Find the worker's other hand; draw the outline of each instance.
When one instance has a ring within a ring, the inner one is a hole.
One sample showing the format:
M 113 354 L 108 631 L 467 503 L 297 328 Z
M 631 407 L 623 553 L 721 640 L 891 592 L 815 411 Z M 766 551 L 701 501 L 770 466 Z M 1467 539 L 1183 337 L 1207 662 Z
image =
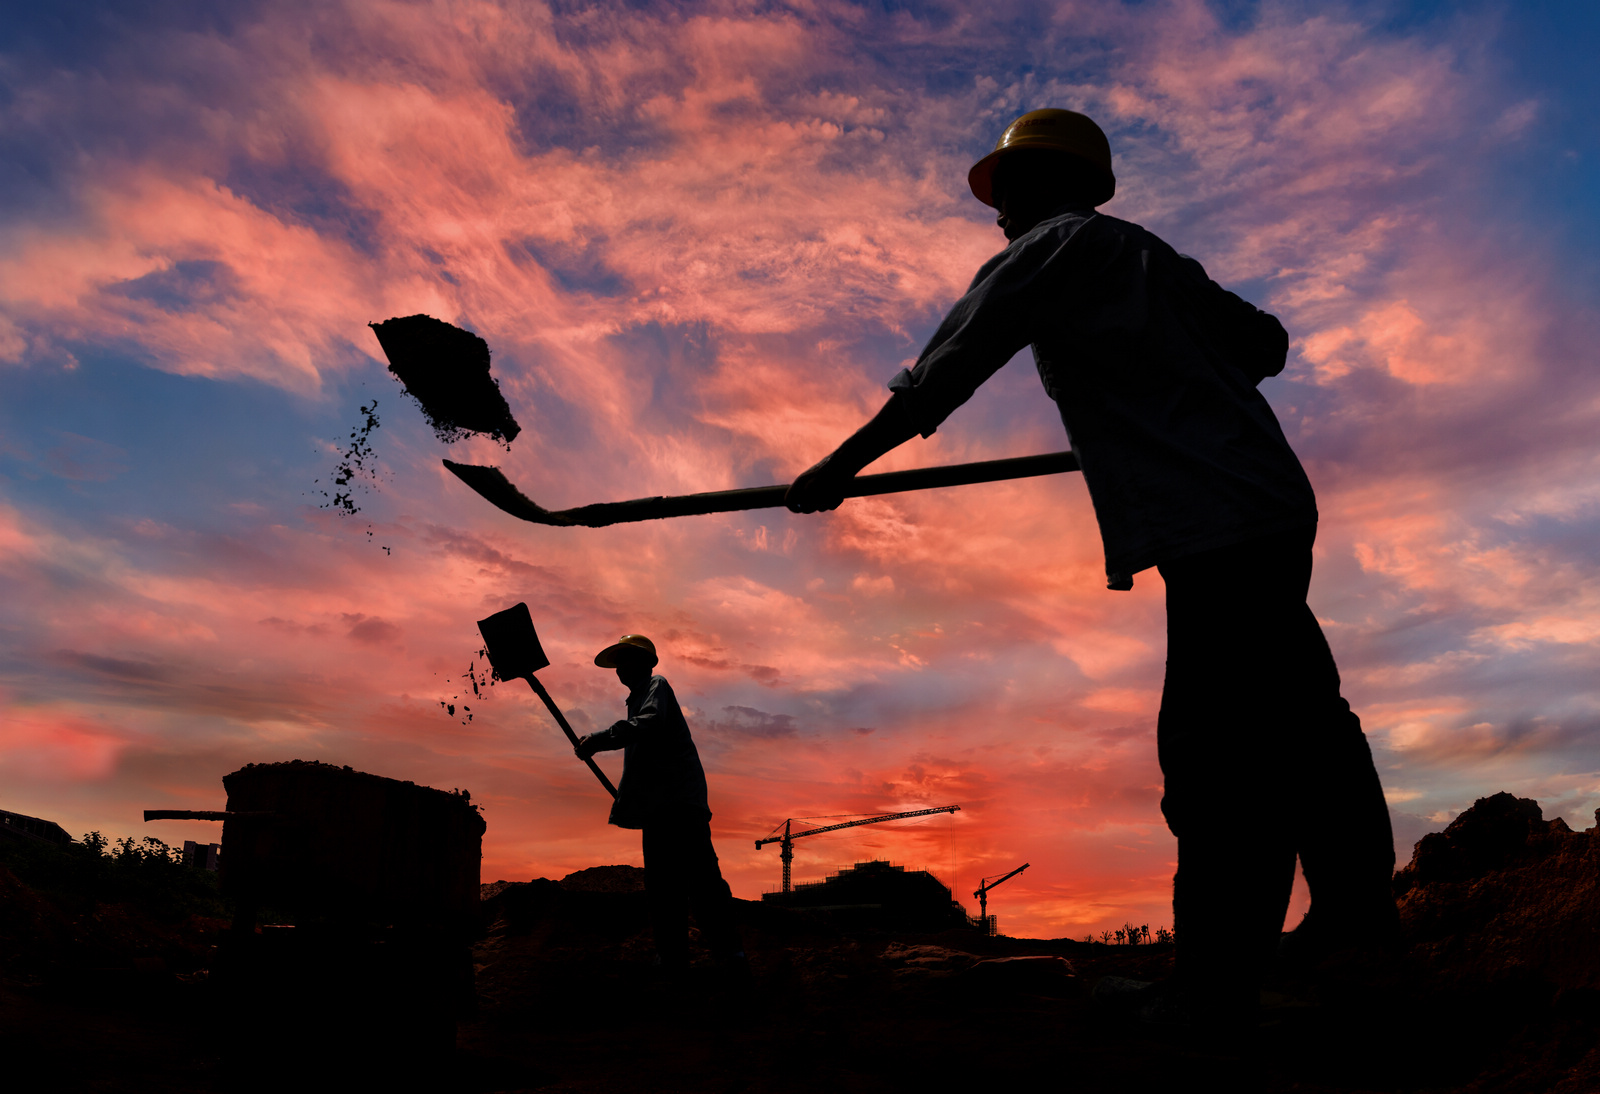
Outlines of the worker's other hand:
M 578 739 L 577 744 L 574 749 L 576 756 L 581 760 L 588 761 L 597 751 L 592 740 L 592 735 L 584 735 Z
M 785 505 L 796 514 L 835 510 L 844 500 L 844 489 L 854 474 L 836 466 L 833 453 L 797 476 L 785 494 Z

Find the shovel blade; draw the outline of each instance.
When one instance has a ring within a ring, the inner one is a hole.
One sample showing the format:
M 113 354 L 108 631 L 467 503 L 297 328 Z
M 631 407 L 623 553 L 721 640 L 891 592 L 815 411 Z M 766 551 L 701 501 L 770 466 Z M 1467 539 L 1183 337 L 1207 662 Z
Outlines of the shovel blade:
M 503 681 L 529 676 L 550 664 L 538 639 L 527 604 L 523 602 L 477 622 L 495 676 Z

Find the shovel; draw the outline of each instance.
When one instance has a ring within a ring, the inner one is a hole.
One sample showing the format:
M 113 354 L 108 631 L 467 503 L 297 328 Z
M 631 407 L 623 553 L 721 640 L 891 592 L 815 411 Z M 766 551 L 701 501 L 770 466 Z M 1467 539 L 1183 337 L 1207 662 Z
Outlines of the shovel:
M 576 749 L 579 738 L 534 673 L 550 664 L 537 637 L 527 604 L 523 602 L 477 622 L 489 659 L 496 676 L 505 681 L 520 677 L 526 679 Z M 591 757 L 584 761 L 614 800 L 617 790 Z
M 490 348 L 480 336 L 420 313 L 371 324 L 394 374 L 420 404 L 439 437 L 449 442 L 476 432 L 509 443 L 521 431 L 490 372 Z M 490 503 L 521 520 L 552 526 L 604 527 L 625 522 L 783 507 L 788 484 L 598 503 L 551 512 L 528 498 L 496 466 L 464 464 L 444 459 L 444 466 Z M 1080 470 L 1075 454 L 1071 451 L 857 476 L 846 486 L 845 498 L 1000 481 Z

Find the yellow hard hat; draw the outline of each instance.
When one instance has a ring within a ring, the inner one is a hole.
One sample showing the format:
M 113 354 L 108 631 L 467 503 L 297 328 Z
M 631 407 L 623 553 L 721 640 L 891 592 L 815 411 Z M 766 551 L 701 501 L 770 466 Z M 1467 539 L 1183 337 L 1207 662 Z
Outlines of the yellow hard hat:
M 628 658 L 646 654 L 651 666 L 657 664 L 659 659 L 653 642 L 643 635 L 628 634 L 623 636 L 615 643 L 602 650 L 595 656 L 594 663 L 598 667 L 617 668 L 619 655 Z
M 992 183 L 994 171 L 1001 157 L 1008 151 L 1031 148 L 1048 149 L 1070 153 L 1098 168 L 1103 177 L 1102 192 L 1093 196 L 1093 204 L 1098 205 L 1110 200 L 1116 189 L 1108 139 L 1099 126 L 1087 116 L 1073 111 L 1047 108 L 1028 112 L 1011 123 L 1002 134 L 993 151 L 973 166 L 969 172 L 969 184 L 974 195 L 985 204 L 994 206 Z

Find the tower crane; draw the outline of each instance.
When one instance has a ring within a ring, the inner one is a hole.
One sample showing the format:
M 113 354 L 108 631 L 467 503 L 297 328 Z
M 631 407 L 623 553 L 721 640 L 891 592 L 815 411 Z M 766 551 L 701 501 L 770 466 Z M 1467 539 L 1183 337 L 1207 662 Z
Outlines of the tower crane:
M 781 844 L 782 878 L 782 892 L 792 892 L 791 869 L 793 858 L 793 840 L 803 837 L 863 825 L 899 819 L 943 813 L 954 813 L 961 810 L 959 805 L 869 816 L 865 818 L 811 829 L 796 833 L 790 831 L 794 818 L 784 820 L 784 830 L 782 836 L 771 836 L 754 841 L 757 850 L 770 843 Z
M 980 918 L 987 920 L 987 895 L 989 891 L 1029 868 L 1030 863 L 1024 863 L 1023 865 L 1003 875 L 996 875 L 997 880 L 981 879 L 980 886 L 973 894 L 980 903 Z

